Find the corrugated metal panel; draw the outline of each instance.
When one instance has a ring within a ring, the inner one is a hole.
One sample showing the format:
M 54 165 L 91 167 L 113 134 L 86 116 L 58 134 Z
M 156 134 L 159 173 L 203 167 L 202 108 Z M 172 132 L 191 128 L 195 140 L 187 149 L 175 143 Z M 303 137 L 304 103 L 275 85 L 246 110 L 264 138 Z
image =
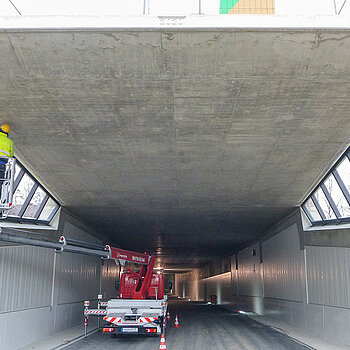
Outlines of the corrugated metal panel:
M 283 231 L 262 243 L 263 254 L 264 274 L 264 291 L 265 297 L 276 298 L 297 301 L 302 301 L 304 298 L 305 283 L 304 285 L 304 272 L 303 253 L 299 247 L 299 239 L 297 225 L 294 224 Z
M 55 284 L 58 291 L 58 304 L 75 302 L 85 300 L 97 299 L 97 295 L 99 294 L 100 278 L 100 271 L 101 259 L 97 257 L 83 255 L 63 252 L 57 256 L 56 275 L 56 282 Z
M 238 294 L 240 295 L 262 297 L 263 293 L 262 286 L 262 282 L 260 270 L 260 253 L 259 244 L 257 243 L 252 245 L 246 249 L 238 253 Z
M 350 262 L 350 248 L 308 246 L 306 249 L 306 257 L 308 284 L 308 294 L 310 303 L 320 304 L 332 306 L 346 307 L 350 307 L 350 276 L 349 272 Z
M 54 251 L 48 249 L 36 247 L 22 246 L 13 246 L 9 247 L 0 247 L 0 306 L 0 312 L 20 310 L 45 306 L 50 305 L 51 299 Z
M 199 298 L 199 269 L 195 269 L 190 272 L 186 273 L 181 273 L 175 274 L 175 292 L 177 296 L 190 298 L 193 300 L 197 301 Z
M 231 292 L 233 296 L 237 296 L 238 288 L 238 272 L 236 269 L 236 254 L 233 254 L 231 258 Z
M 104 300 L 105 299 L 115 298 L 117 295 L 117 291 L 115 287 L 115 282 L 119 280 L 119 265 L 116 264 L 114 260 L 103 260 L 102 274 L 101 279 L 101 289 L 103 296 Z
M 100 289 L 101 258 L 97 257 L 83 255 L 63 252 L 57 256 L 55 282 L 55 286 L 57 298 L 57 304 L 72 303 L 84 300 L 89 300 L 96 299 Z M 66 220 L 64 227 L 64 234 L 66 237 L 92 243 L 101 244 L 100 241 L 79 227 Z
M 34 309 L 30 309 L 6 313 L 0 313 L 0 350 L 11 350 L 22 349 L 22 347 L 26 345 L 52 335 L 54 314 L 48 306 Z M 29 346 L 25 349 L 33 349 L 33 346 Z M 19 332 L 19 326 L 21 327 Z M 34 348 L 38 350 L 38 347 Z
M 217 297 L 217 303 L 220 304 L 228 304 L 232 303 L 231 286 L 231 274 L 229 271 L 228 273 L 224 273 L 216 276 L 210 277 L 204 280 L 203 282 L 205 282 L 207 288 L 207 292 L 208 300 L 210 300 L 210 295 L 216 295 Z

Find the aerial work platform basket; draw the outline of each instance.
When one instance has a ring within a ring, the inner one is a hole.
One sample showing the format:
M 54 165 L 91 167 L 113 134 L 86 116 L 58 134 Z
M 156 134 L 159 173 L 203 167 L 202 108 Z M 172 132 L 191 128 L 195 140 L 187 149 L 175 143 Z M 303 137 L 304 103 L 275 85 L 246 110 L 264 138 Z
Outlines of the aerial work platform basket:
M 12 207 L 13 201 L 14 183 L 15 175 L 15 170 L 16 158 L 10 158 L 0 157 L 0 161 L 6 162 L 4 164 L 0 164 L 0 183 L 1 187 L 0 210 L 0 219 L 3 219 L 7 217 L 9 211 Z

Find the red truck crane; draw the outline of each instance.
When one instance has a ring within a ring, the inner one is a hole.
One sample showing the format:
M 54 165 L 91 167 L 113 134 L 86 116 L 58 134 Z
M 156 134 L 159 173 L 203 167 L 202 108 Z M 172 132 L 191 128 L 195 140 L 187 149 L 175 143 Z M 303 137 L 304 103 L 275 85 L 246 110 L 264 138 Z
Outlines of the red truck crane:
M 119 298 L 112 299 L 106 302 L 99 302 L 99 307 L 98 309 L 88 309 L 89 302 L 85 302 L 85 326 L 87 326 L 87 317 L 92 315 L 97 316 L 104 316 L 103 318 L 107 323 L 102 329 L 103 333 L 115 335 L 122 334 L 140 334 L 161 335 L 164 331 L 165 318 L 167 307 L 167 298 L 164 294 L 164 279 L 163 274 L 158 271 L 157 273 L 153 272 L 156 256 L 152 256 L 145 253 L 139 253 L 112 247 L 108 245 L 99 254 L 102 258 L 114 259 L 114 261 L 124 267 L 127 262 L 141 265 L 140 271 L 136 272 L 127 267 L 121 275 L 120 279 Z M 79 248 L 79 244 L 62 236 L 60 240 L 63 250 L 75 248 Z M 80 245 L 80 248 L 88 249 L 94 247 L 85 244 L 84 246 Z M 104 310 L 99 308 L 106 307 Z
M 127 267 L 125 272 L 121 275 L 119 299 L 132 299 L 136 300 L 141 299 L 163 299 L 164 295 L 164 285 L 163 274 L 153 273 L 156 257 L 147 254 L 137 253 L 107 246 L 107 248 L 110 252 L 110 258 L 115 259 L 122 266 L 124 266 L 126 262 L 129 262 L 142 265 L 140 271 L 136 272 Z
M 119 296 L 104 302 L 101 301 L 102 296 L 99 296 L 98 309 L 89 309 L 89 301 L 84 301 L 85 331 L 86 336 L 87 329 L 88 317 L 93 316 L 102 316 L 107 323 L 102 329 L 103 333 L 115 335 L 122 334 L 139 334 L 160 335 L 165 330 L 163 329 L 167 307 L 167 298 L 164 294 L 164 281 L 163 274 L 158 271 L 157 273 L 153 272 L 156 257 L 143 253 L 134 252 L 112 247 L 108 245 L 104 246 L 78 241 L 61 236 L 59 242 L 55 242 L 0 232 L 0 240 L 22 244 L 37 246 L 54 249 L 58 252 L 63 251 L 96 256 L 106 259 L 114 259 L 114 261 L 124 267 L 127 262 L 141 265 L 140 271 L 136 272 L 128 268 L 121 273 L 120 281 Z

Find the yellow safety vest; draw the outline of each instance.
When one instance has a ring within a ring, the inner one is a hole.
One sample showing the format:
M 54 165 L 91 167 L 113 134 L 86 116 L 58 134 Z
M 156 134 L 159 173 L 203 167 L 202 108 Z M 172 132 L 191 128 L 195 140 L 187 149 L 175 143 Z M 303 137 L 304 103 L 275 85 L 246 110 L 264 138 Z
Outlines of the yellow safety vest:
M 14 150 L 14 146 L 13 141 L 9 138 L 8 137 L 6 133 L 0 132 L 0 157 L 13 157 Z

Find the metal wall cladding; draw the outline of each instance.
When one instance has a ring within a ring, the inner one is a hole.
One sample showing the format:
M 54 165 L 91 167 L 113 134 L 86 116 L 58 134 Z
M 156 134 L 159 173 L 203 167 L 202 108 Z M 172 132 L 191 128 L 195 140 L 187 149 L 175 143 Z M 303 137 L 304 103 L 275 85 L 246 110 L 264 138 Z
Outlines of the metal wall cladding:
M 264 291 L 265 297 L 282 299 L 296 301 L 303 301 L 305 293 L 305 273 L 303 253 L 299 246 L 299 238 L 297 226 L 298 225 L 294 224 L 262 243 L 264 271 Z
M 309 303 L 319 304 L 332 306 L 345 307 L 350 308 L 350 276 L 349 272 L 350 262 L 350 248 L 328 247 L 306 246 L 306 252 L 308 291 Z
M 222 274 L 205 279 L 200 285 L 207 288 L 207 297 L 209 301 L 211 295 L 215 295 L 217 299 L 217 304 L 229 304 L 232 302 L 231 285 L 231 272 L 227 272 Z
M 261 297 L 263 296 L 262 273 L 260 263 L 260 252 L 259 245 L 260 244 L 256 243 L 238 253 L 238 295 Z
M 183 297 L 190 298 L 193 300 L 199 300 L 199 270 L 195 269 L 190 272 L 186 273 L 181 273 L 175 274 L 175 292 L 177 296 Z
M 36 247 L 22 246 L 5 246 L 0 248 L 0 312 L 22 310 L 46 306 L 50 306 L 51 298 L 53 271 L 54 251 L 48 249 Z
M 119 280 L 119 275 L 120 267 L 116 263 L 114 260 L 103 260 L 103 265 L 101 271 L 102 275 L 101 276 L 101 291 L 104 299 L 116 298 L 118 294 L 118 292 L 115 287 L 115 282 Z
M 97 257 L 64 252 L 57 255 L 55 282 L 55 292 L 57 304 L 62 304 L 73 303 L 85 300 L 91 300 L 96 299 L 99 293 L 100 287 L 101 259 Z M 64 228 L 63 232 L 66 237 L 96 244 L 101 244 L 103 243 L 76 225 L 71 223 L 69 220 L 64 223 Z
M 101 260 L 99 257 L 89 256 L 64 252 L 57 256 L 55 288 L 57 288 L 57 303 L 60 304 L 77 302 L 79 301 L 96 299 L 99 293 L 100 281 L 100 272 Z
M 235 253 L 234 255 L 231 256 L 231 290 L 232 296 L 237 296 L 238 290 L 238 271 L 236 268 L 236 261 L 237 257 Z

